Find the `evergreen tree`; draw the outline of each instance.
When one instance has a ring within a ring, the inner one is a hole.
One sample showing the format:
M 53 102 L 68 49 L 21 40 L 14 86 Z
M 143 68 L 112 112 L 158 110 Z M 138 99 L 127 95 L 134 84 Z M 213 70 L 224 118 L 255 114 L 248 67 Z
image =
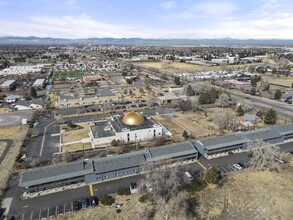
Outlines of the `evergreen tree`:
M 185 129 L 182 135 L 182 136 L 184 139 L 188 139 L 189 136 L 186 130 Z
M 279 100 L 282 96 L 282 94 L 280 90 L 277 90 L 274 95 L 274 99 Z
M 181 84 L 180 79 L 179 77 L 175 77 L 174 81 L 176 85 L 180 85 Z
M 30 92 L 31 97 L 36 98 L 37 97 L 37 93 L 34 87 L 31 87 Z
M 187 96 L 194 96 L 195 94 L 195 92 L 191 86 L 192 85 L 188 85 L 186 93 Z
M 238 116 L 243 116 L 245 112 L 241 105 L 239 105 L 237 109 Z
M 264 121 L 266 124 L 275 124 L 277 120 L 277 115 L 276 111 L 272 108 L 265 114 Z

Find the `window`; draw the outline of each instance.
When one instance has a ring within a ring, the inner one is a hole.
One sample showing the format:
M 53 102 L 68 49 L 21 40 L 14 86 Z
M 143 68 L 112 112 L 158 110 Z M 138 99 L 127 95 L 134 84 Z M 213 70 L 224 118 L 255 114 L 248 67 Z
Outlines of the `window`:
M 109 176 L 110 175 L 105 175 L 105 178 L 108 178 Z
M 116 173 L 116 176 L 120 175 L 118 174 L 120 173 Z
M 124 174 L 127 174 L 129 172 L 125 171 Z

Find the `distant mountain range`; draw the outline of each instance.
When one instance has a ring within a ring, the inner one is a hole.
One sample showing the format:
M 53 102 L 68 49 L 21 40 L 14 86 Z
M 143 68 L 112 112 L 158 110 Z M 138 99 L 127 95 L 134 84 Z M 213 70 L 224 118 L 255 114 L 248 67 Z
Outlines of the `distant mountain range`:
M 174 46 L 178 45 L 179 46 L 293 46 L 293 39 L 244 39 L 246 40 L 228 38 L 212 39 L 153 39 L 131 38 L 97 38 L 75 39 L 57 38 L 53 38 L 47 37 L 43 38 L 32 36 L 27 37 L 9 36 L 0 36 L 0 44 L 104 44 L 125 45 L 129 45 L 133 44 L 138 45 L 151 45 Z

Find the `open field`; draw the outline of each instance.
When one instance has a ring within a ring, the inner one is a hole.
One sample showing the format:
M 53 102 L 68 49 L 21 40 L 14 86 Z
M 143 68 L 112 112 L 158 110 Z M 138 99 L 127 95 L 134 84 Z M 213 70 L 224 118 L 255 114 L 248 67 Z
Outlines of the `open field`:
M 3 153 L 7 145 L 5 142 L 1 142 L 0 140 L 0 158 Z
M 204 112 L 199 111 L 195 112 L 176 113 L 176 117 L 173 120 L 179 124 L 192 134 L 195 138 L 200 138 L 210 136 L 214 136 L 219 134 L 219 129 L 217 125 L 213 122 L 212 121 L 208 121 L 206 116 Z
M 195 219 L 238 220 L 254 219 L 261 220 L 273 219 L 284 220 L 291 219 L 293 202 L 293 168 L 292 163 L 279 173 L 266 171 L 257 171 L 250 169 L 235 172 L 229 175 L 226 182 L 221 186 L 210 185 L 202 191 L 198 192 L 189 193 L 190 196 L 195 198 L 198 203 L 194 210 L 197 215 L 195 218 L 189 217 L 188 219 Z M 100 205 L 94 208 L 89 208 L 70 215 L 57 217 L 58 220 L 75 220 L 98 219 L 104 220 L 121 219 L 144 219 L 145 215 L 144 209 L 150 204 L 139 202 L 139 195 L 121 196 L 116 195 L 115 200 L 123 203 L 120 213 L 116 213 L 115 207 L 111 206 L 104 206 Z M 165 219 L 158 211 L 152 219 L 159 220 Z M 178 216 L 173 216 L 169 218 L 170 220 L 187 219 L 182 215 Z
M 20 128 L 20 126 L 12 126 L 10 127 L 4 127 L 0 128 L 0 136 L 1 138 L 5 138 L 10 136 L 18 132 L 19 132 Z
M 20 132 L 15 133 L 9 137 L 9 138 L 13 140 L 13 144 L 12 147 L 9 148 L 9 150 L 0 165 L 1 174 L 0 183 L 0 198 L 2 194 L 2 191 L 6 186 L 13 168 L 15 161 L 15 159 L 19 153 L 21 146 L 26 135 L 28 130 L 28 126 L 22 126 L 19 131 Z
M 90 137 L 88 136 L 89 130 L 89 123 L 85 123 L 87 122 L 83 123 L 76 124 L 82 127 L 82 129 L 66 131 L 65 130 L 63 134 L 62 132 L 62 136 L 61 139 L 63 144 L 66 143 L 72 142 L 74 141 L 78 141 L 82 139 Z
M 8 109 L 6 108 L 0 108 L 0 114 L 2 114 L 6 113 Z
M 290 77 L 267 77 L 265 76 L 261 78 L 265 79 L 264 80 L 274 85 L 279 85 L 283 87 L 286 87 L 291 88 L 293 81 L 293 77 L 289 76 Z
M 84 149 L 84 150 L 88 149 L 92 149 L 92 147 L 91 143 L 78 143 L 74 144 L 66 145 L 62 146 L 62 152 L 72 152 L 79 151 Z
M 165 115 L 157 115 L 152 117 L 161 124 L 172 133 L 174 141 L 176 142 L 183 141 L 184 139 L 182 136 L 184 129 L 174 122 L 172 120 L 169 116 Z
M 138 66 L 151 70 L 152 70 L 165 74 L 171 74 L 183 72 L 187 72 L 208 71 L 220 71 L 225 69 L 226 70 L 232 70 L 246 67 L 252 65 L 250 64 L 233 65 L 222 67 L 224 66 L 206 66 L 195 64 L 180 62 L 172 62 L 169 65 L 167 61 L 162 61 L 160 62 L 136 62 L 132 64 Z
M 69 78 L 80 78 L 82 77 L 84 73 L 83 73 L 79 71 L 70 71 L 62 72 L 54 71 L 53 75 L 53 79 L 59 78 L 64 79 L 68 77 Z

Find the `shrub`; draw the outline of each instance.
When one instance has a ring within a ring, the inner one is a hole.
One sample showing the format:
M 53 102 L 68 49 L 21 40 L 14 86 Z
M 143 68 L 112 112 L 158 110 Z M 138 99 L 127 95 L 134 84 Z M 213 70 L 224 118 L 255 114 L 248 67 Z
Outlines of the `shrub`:
M 208 183 L 216 184 L 221 178 L 220 170 L 219 172 L 216 168 L 216 167 L 213 166 L 211 169 L 209 169 L 205 176 L 205 181 Z
M 131 194 L 130 189 L 129 187 L 122 187 L 118 188 L 117 194 L 120 195 L 130 195 Z
M 147 202 L 148 198 L 148 197 L 145 193 L 144 195 L 140 196 L 138 200 L 139 200 L 139 202 L 143 203 Z
M 100 202 L 102 205 L 106 205 L 109 206 L 113 204 L 115 200 L 112 196 L 106 195 L 100 197 Z
M 116 139 L 113 139 L 111 142 L 111 146 L 115 147 L 118 146 L 118 143 Z
M 207 183 L 205 181 L 201 180 L 195 180 L 193 181 L 189 184 L 184 187 L 187 192 L 201 191 L 202 190 L 207 186 Z

